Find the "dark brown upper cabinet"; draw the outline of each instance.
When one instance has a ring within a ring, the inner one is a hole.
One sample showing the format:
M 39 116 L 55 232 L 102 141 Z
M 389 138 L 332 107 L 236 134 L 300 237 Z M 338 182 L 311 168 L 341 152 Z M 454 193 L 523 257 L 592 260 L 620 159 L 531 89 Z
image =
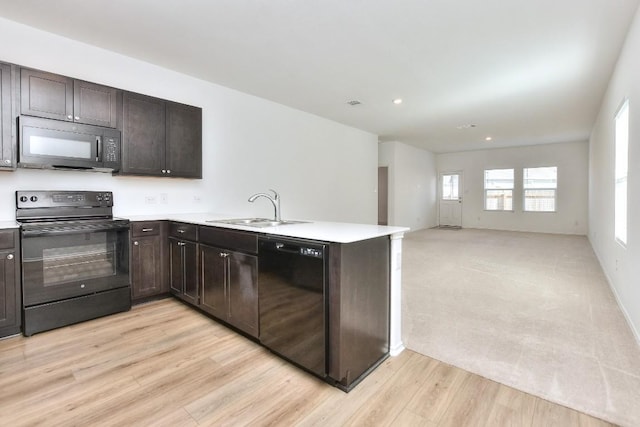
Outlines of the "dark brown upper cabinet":
M 125 91 L 123 98 L 122 166 L 119 173 L 124 174 L 162 176 L 165 162 L 165 102 L 160 99 Z
M 116 128 L 117 126 L 118 106 L 121 95 L 120 91 L 114 88 L 104 86 L 38 70 L 21 68 L 21 114 L 93 125 Z
M 15 138 L 14 119 L 14 99 L 13 82 L 16 67 L 10 64 L 0 63 L 0 170 L 12 170 L 16 167 L 15 156 Z
M 197 107 L 190 106 L 173 102 L 166 102 L 166 166 L 172 176 L 177 176 L 189 178 L 202 178 L 202 109 Z
M 123 163 L 119 174 L 193 178 L 202 178 L 202 109 L 135 93 L 125 92 L 123 96 L 123 119 L 122 123 Z

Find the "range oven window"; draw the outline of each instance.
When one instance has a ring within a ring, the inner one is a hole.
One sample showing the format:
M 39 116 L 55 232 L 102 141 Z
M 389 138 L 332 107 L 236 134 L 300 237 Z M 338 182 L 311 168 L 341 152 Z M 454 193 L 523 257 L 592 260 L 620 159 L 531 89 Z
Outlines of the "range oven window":
M 61 234 L 50 234 L 31 236 L 23 234 L 23 282 L 25 305 L 30 305 L 59 300 L 129 285 L 128 250 L 128 229 L 111 229 L 107 230 L 86 232 L 69 232 Z
M 102 242 L 104 243 L 85 244 L 69 247 L 42 249 L 43 286 L 53 286 L 79 280 L 86 280 L 94 278 L 115 276 L 117 269 L 115 253 L 117 242 Z

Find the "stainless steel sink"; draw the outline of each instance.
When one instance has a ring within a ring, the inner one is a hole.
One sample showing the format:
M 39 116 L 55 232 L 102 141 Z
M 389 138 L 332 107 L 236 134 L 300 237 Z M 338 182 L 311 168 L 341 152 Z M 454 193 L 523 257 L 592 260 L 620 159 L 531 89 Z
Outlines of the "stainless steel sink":
M 307 221 L 302 221 L 284 220 L 276 221 L 271 219 L 263 218 L 239 218 L 235 219 L 208 220 L 205 222 L 216 223 L 221 223 L 226 224 L 247 226 L 259 228 L 294 224 L 307 223 Z

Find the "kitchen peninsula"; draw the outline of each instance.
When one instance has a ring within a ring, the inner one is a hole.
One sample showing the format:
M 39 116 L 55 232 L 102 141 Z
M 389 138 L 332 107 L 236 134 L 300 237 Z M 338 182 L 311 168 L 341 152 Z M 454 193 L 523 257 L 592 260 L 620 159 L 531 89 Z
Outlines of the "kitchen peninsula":
M 344 390 L 348 391 L 388 356 L 400 353 L 403 349 L 400 333 L 401 238 L 409 228 L 316 221 L 303 221 L 273 226 L 259 227 L 229 223 L 229 216 L 200 213 L 192 214 L 129 216 L 132 223 L 132 289 L 135 302 L 136 288 L 148 282 L 136 276 L 145 275 L 140 268 L 149 268 L 148 259 L 154 245 L 145 243 L 144 238 L 153 239 L 161 249 L 155 251 L 158 267 L 164 264 L 169 271 L 154 273 L 153 277 L 167 277 L 169 283 L 143 295 L 147 297 L 170 289 L 172 295 L 249 337 L 260 342 L 275 353 Z M 268 243 L 282 253 L 282 262 L 265 259 Z M 280 337 L 271 336 L 273 324 L 289 324 Z M 301 341 L 295 345 L 277 346 L 292 339 Z M 312 357 L 313 349 L 321 348 L 318 357 Z M 276 275 L 288 284 L 274 283 Z M 313 262 L 320 270 L 309 267 Z M 318 320 L 310 320 L 313 312 Z

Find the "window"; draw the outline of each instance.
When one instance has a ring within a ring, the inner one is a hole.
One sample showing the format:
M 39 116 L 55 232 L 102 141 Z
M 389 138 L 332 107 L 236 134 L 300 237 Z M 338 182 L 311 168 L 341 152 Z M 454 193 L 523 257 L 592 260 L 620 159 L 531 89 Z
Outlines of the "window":
M 442 175 L 442 200 L 459 200 L 459 174 L 454 174 L 450 175 Z
M 557 172 L 557 167 L 539 167 L 535 168 L 525 168 L 523 172 L 524 204 L 524 211 L 535 212 L 556 212 L 556 206 Z
M 513 210 L 514 169 L 494 169 L 484 171 L 485 205 L 485 210 L 498 210 L 509 211 Z
M 615 117 L 615 193 L 614 220 L 615 238 L 623 244 L 627 244 L 627 185 L 628 163 L 629 116 L 628 100 L 625 100 Z

